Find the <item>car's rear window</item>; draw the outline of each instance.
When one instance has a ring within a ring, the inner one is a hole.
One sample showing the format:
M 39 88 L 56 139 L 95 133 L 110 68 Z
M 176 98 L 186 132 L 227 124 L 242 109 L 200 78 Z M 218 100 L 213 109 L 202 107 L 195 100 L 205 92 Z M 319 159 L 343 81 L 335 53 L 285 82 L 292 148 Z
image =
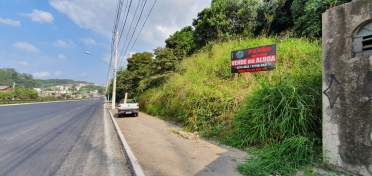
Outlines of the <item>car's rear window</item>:
M 135 103 L 137 102 L 133 99 L 127 99 L 127 102 L 125 103 Z
M 137 102 L 133 99 L 127 99 L 126 103 L 135 103 Z M 120 103 L 124 103 L 124 99 L 123 98 L 120 102 Z

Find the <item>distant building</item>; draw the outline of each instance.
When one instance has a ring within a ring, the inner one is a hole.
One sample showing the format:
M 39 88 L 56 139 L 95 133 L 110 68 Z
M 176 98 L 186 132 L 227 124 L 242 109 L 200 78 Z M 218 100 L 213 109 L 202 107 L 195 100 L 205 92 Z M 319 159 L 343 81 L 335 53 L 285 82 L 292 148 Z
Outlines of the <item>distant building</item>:
M 0 86 L 0 92 L 10 92 L 12 90 L 11 87 L 12 86 Z
M 34 88 L 34 91 L 35 89 L 38 93 L 42 91 L 41 88 Z
M 69 90 L 67 86 L 61 85 L 57 85 L 59 86 L 54 86 L 55 93 L 60 93 L 64 94 L 69 92 Z

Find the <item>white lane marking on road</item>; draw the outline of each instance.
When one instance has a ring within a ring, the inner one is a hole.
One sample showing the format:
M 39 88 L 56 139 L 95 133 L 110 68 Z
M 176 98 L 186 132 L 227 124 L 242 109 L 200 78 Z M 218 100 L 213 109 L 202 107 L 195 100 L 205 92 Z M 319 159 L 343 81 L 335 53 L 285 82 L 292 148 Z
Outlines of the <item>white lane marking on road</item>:
M 34 129 L 35 128 L 31 128 L 29 129 L 24 131 L 20 131 L 14 135 L 5 139 L 8 141 L 11 140 L 19 136 L 21 136 L 21 135 Z

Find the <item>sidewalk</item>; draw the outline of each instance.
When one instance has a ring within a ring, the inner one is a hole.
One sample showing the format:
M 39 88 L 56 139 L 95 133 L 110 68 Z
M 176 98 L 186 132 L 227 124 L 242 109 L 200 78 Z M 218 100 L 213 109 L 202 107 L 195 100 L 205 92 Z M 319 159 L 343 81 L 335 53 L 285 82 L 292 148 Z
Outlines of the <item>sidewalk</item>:
M 247 153 L 230 147 L 218 144 L 214 142 L 201 139 L 196 134 L 183 132 L 181 128 L 175 125 L 143 113 L 140 113 L 138 117 L 127 116 L 121 118 L 117 118 L 117 109 L 112 109 L 108 107 L 126 141 L 146 176 L 165 176 L 169 175 L 186 176 L 194 175 L 213 176 L 227 176 L 242 175 L 236 171 L 236 167 L 239 163 L 244 162 L 244 159 L 248 157 Z

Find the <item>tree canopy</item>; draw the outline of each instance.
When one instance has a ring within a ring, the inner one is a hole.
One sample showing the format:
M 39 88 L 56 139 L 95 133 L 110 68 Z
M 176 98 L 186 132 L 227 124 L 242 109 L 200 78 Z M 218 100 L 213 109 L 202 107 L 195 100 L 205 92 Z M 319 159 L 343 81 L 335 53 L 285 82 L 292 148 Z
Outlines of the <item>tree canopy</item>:
M 14 82 L 16 86 L 16 87 L 29 88 L 33 88 L 38 87 L 41 85 L 40 81 L 37 80 L 33 78 L 34 77 L 30 74 L 22 73 L 18 73 L 15 69 L 11 68 L 3 68 L 1 69 L 0 70 L 0 85 L 8 86 L 12 86 Z

